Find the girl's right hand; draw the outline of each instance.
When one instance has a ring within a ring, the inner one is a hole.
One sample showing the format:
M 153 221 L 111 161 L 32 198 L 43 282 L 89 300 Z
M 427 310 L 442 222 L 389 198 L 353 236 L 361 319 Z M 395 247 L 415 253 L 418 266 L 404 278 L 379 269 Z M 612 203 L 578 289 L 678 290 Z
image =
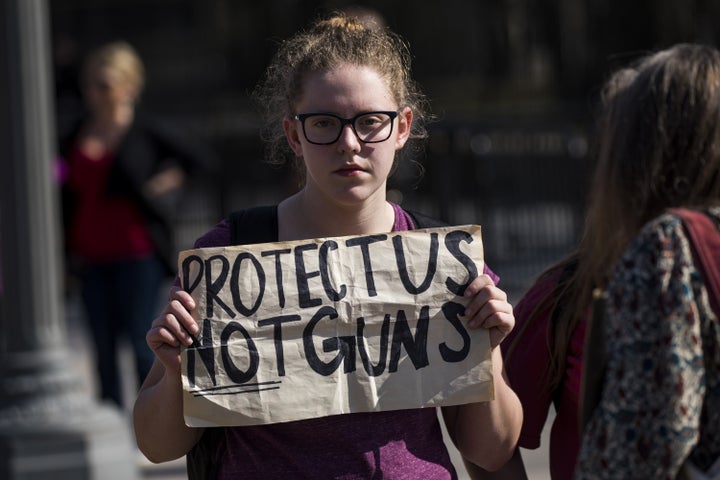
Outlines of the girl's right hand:
M 163 364 L 167 372 L 179 372 L 181 367 L 180 352 L 181 345 L 190 346 L 193 342 L 192 335 L 196 335 L 200 329 L 190 313 L 196 306 L 190 294 L 178 287 L 172 287 L 169 297 L 170 301 L 163 311 L 153 321 L 151 327 L 146 336 L 146 342 L 155 354 L 158 361 Z

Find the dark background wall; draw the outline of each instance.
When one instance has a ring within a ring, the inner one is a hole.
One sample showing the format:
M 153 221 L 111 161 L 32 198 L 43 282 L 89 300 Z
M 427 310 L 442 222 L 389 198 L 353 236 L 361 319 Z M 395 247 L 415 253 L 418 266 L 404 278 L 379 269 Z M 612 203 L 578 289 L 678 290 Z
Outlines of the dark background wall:
M 593 112 L 599 87 L 610 71 L 644 53 L 679 42 L 693 41 L 715 44 L 720 40 L 720 2 L 713 0 L 425 0 L 385 0 L 358 2 L 290 0 L 50 0 L 58 131 L 64 131 L 81 110 L 76 71 L 86 51 L 106 41 L 125 39 L 137 48 L 146 64 L 148 78 L 142 106 L 162 115 L 184 134 L 207 144 L 221 161 L 223 174 L 191 194 L 178 219 L 178 239 L 181 249 L 231 209 L 280 200 L 291 187 L 288 172 L 271 168 L 262 162 L 262 148 L 257 135 L 257 121 L 248 94 L 260 77 L 277 44 L 324 11 L 358 4 L 377 9 L 390 27 L 408 39 L 414 58 L 414 75 L 429 98 L 437 120 L 431 126 L 431 136 L 424 153 L 415 159 L 426 169 L 422 178 L 412 163 L 405 163 L 391 183 L 393 199 L 456 223 L 482 223 L 487 262 L 501 275 L 506 289 L 519 293 L 543 267 L 571 249 L 581 228 L 587 181 L 592 162 L 589 154 Z

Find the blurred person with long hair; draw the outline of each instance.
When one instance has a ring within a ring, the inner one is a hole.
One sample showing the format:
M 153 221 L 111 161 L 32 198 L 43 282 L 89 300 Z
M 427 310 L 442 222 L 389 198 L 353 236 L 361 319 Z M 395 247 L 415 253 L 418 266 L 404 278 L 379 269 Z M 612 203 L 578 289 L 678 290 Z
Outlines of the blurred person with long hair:
M 650 165 L 647 174 L 639 169 L 638 162 L 632 162 L 607 143 L 610 133 L 620 125 L 625 128 L 628 120 L 623 116 L 613 117 L 615 105 L 635 79 L 638 72 L 632 69 L 622 69 L 611 76 L 603 87 L 593 143 L 596 165 L 586 215 L 583 235 L 577 249 L 543 272 L 515 306 L 516 327 L 502 344 L 507 374 L 523 405 L 524 419 L 518 447 L 538 449 L 551 405 L 555 411 L 549 438 L 549 467 L 552 480 L 567 480 L 573 478 L 581 443 L 581 394 L 588 322 L 595 290 L 606 288 L 614 265 L 631 239 L 647 221 L 660 212 L 659 207 L 677 205 L 683 200 L 675 194 L 660 199 L 657 192 L 664 192 L 659 185 L 646 185 L 634 192 L 627 183 L 630 177 L 640 185 L 643 175 L 669 175 L 677 168 L 669 160 L 665 171 L 660 172 L 660 165 Z M 495 473 L 477 471 L 478 478 L 527 479 L 521 453 L 518 449 L 509 463 Z M 642 153 L 648 158 L 657 158 L 665 146 L 673 153 L 677 147 L 664 140 L 646 145 L 656 150 Z M 686 177 L 669 176 L 672 182 L 688 181 Z M 632 172 L 634 177 L 627 176 L 624 168 Z M 633 140 L 634 146 L 640 148 L 641 142 Z M 651 194 L 655 195 L 654 203 L 649 201 Z M 628 162 L 620 166 L 620 160 Z
M 680 215 L 671 208 L 689 209 L 709 218 L 712 235 L 720 235 L 717 229 L 720 224 L 720 52 L 712 46 L 680 44 L 647 56 L 613 76 L 609 83 L 622 85 L 609 101 L 602 118 L 598 164 L 592 191 L 590 223 L 600 226 L 606 235 L 594 239 L 595 263 L 607 265 L 606 298 L 601 334 L 606 360 L 599 402 L 592 412 L 583 434 L 576 479 L 635 479 L 720 478 L 720 322 L 708 281 L 711 265 L 700 266 Z
M 128 42 L 118 41 L 100 46 L 88 54 L 82 70 L 81 87 L 86 111 L 68 134 L 61 139 L 60 154 L 64 226 L 68 271 L 79 280 L 83 304 L 93 342 L 101 397 L 123 406 L 122 380 L 118 346 L 123 335 L 127 335 L 133 350 L 137 377 L 141 383 L 150 371 L 154 356 L 145 341 L 145 336 L 156 310 L 163 281 L 174 274 L 172 216 L 173 200 L 192 174 L 206 167 L 209 159 L 205 150 L 182 139 L 156 119 L 136 108 L 145 82 L 144 66 L 137 52 Z

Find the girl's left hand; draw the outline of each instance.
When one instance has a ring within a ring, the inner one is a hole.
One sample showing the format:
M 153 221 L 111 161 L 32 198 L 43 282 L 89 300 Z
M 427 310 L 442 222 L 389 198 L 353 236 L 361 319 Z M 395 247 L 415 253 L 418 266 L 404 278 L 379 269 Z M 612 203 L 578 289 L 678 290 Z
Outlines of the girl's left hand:
M 465 310 L 468 328 L 487 328 L 490 334 L 491 347 L 495 348 L 513 329 L 515 322 L 512 305 L 508 302 L 506 293 L 495 285 L 491 277 L 485 273 L 476 278 L 469 284 L 463 296 L 470 299 Z

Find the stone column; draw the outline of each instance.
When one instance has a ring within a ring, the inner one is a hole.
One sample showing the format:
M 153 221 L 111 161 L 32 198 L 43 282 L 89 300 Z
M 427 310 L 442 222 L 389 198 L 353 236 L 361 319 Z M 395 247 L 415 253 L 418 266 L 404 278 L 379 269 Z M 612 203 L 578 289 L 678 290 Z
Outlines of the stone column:
M 134 445 L 129 420 L 113 407 L 101 405 L 92 399 L 75 367 L 68 343 L 61 291 L 62 277 L 59 194 L 52 173 L 55 139 L 47 7 L 46 0 L 1 0 L 0 5 L 0 186 L 0 266 L 2 278 L 0 297 L 0 478 L 31 480 L 133 479 L 138 478 Z

